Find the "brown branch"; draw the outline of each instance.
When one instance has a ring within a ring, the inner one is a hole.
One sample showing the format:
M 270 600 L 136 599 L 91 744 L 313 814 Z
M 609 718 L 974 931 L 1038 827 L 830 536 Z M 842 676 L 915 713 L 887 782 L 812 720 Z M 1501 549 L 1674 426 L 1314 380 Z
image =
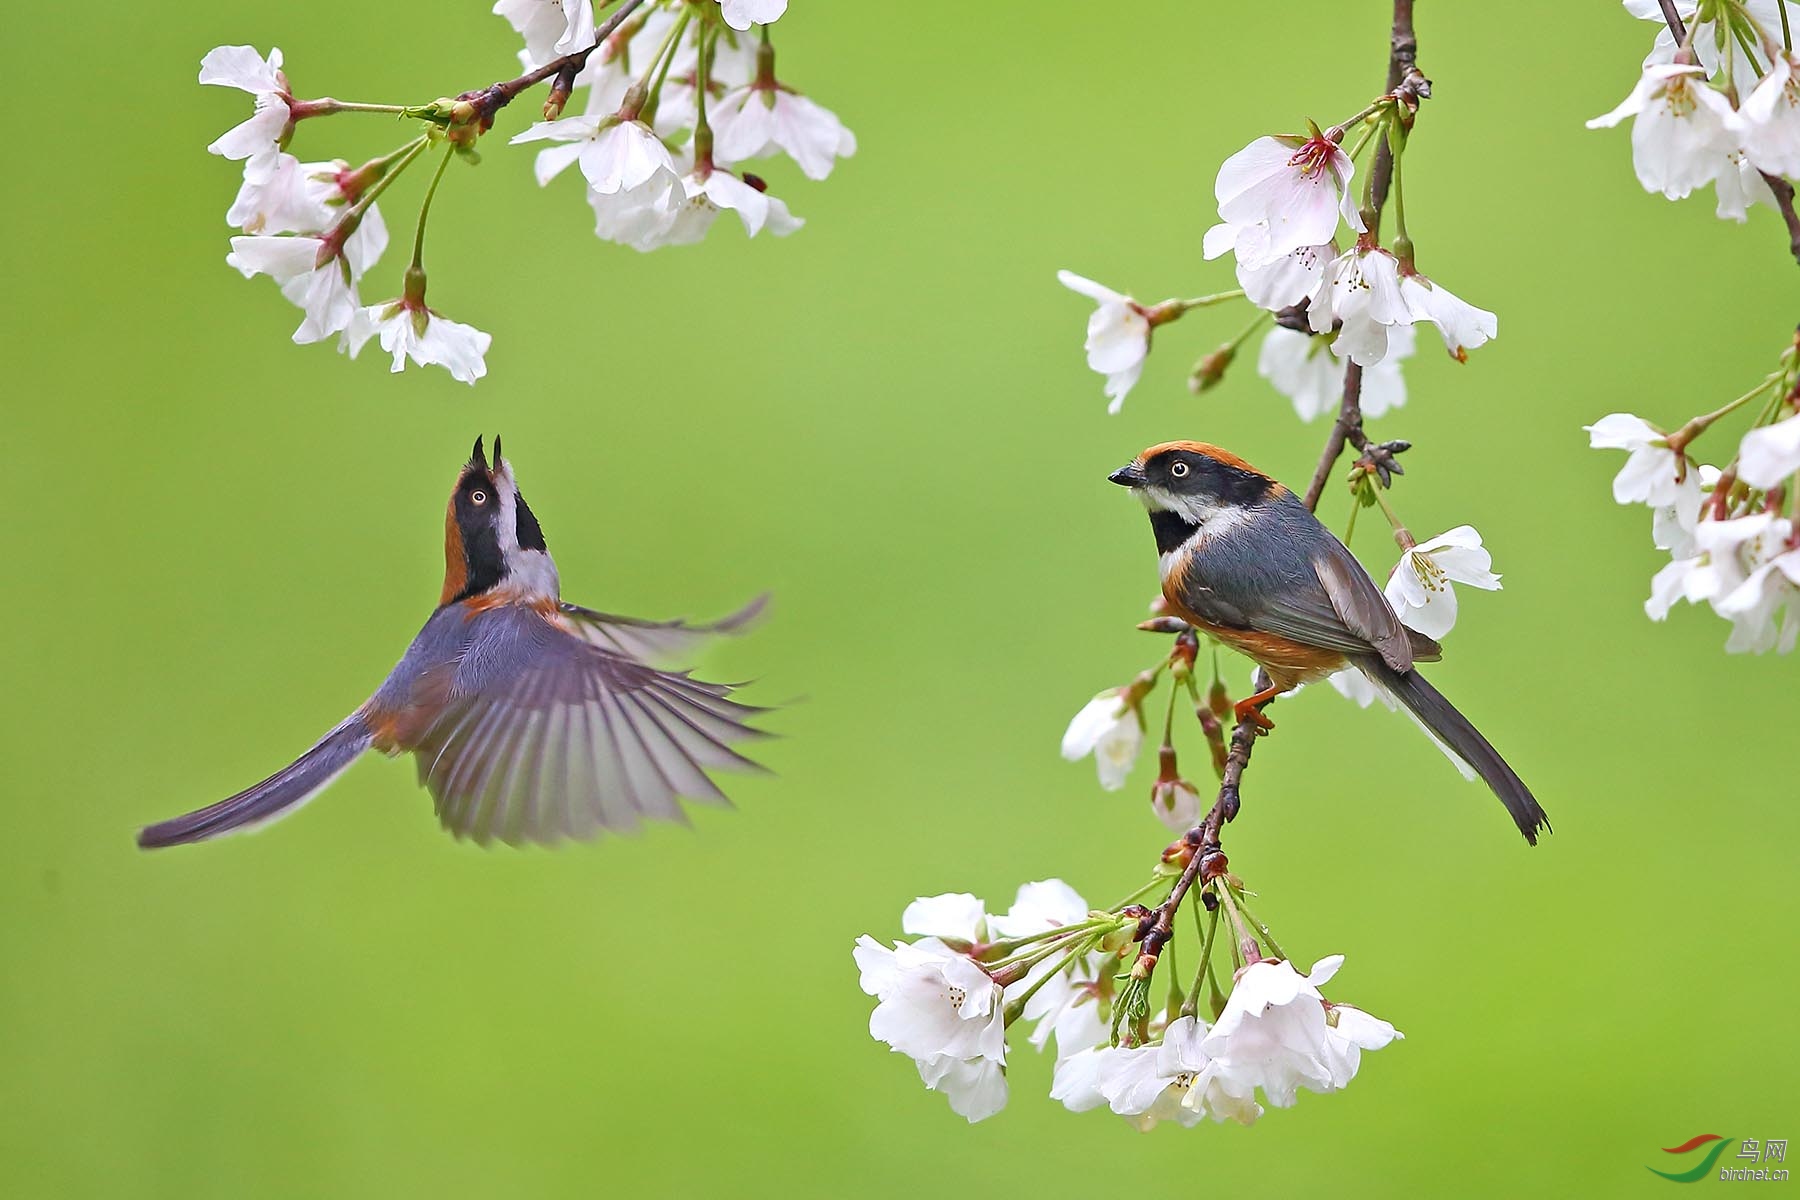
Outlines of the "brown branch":
M 1241 803 L 1241 782 L 1262 727 L 1255 712 L 1236 723 L 1224 761 L 1216 800 L 1201 822 L 1185 833 L 1177 847 L 1188 855 L 1186 865 L 1163 903 L 1142 915 L 1135 933 L 1141 949 L 1131 974 L 1138 980 L 1148 982 L 1163 949 L 1172 937 L 1176 913 L 1196 882 L 1202 886 L 1226 872 L 1229 863 L 1221 847 L 1222 828 L 1237 816 Z M 1325 483 L 1347 443 L 1357 446 L 1371 470 L 1400 472 L 1392 456 L 1407 448 L 1403 441 L 1372 445 L 1363 430 L 1360 404 L 1362 368 L 1353 362 L 1346 365 L 1343 401 L 1304 499 L 1309 510 L 1316 507 Z M 1430 96 L 1430 84 L 1416 68 L 1417 42 L 1413 27 L 1414 0 L 1394 0 L 1386 94 L 1415 107 L 1418 100 Z M 1387 199 L 1393 167 L 1392 153 L 1384 137 L 1377 147 L 1372 169 L 1372 212 L 1371 233 L 1378 232 L 1380 212 Z M 1269 686 L 1266 674 L 1259 671 L 1254 685 L 1259 691 Z M 1163 618 L 1139 627 L 1165 632 Z
M 1800 264 L 1800 212 L 1796 211 L 1795 189 L 1785 178 L 1766 172 L 1759 172 L 1771 193 L 1777 208 L 1781 214 L 1789 237 L 1789 252 Z M 1661 11 L 1668 28 L 1679 46 L 1687 43 L 1688 33 L 1673 0 L 1659 0 Z
M 545 80 L 568 72 L 570 78 L 584 66 L 589 56 L 603 45 L 607 40 L 646 0 L 623 0 L 619 8 L 596 28 L 594 43 L 584 49 L 555 59 L 534 70 L 507 81 L 497 82 L 486 88 L 463 93 L 458 99 L 472 103 L 477 110 L 476 122 L 484 129 L 491 123 L 495 114 L 525 90 Z
M 1239 810 L 1241 781 L 1257 737 L 1263 732 L 1254 716 L 1247 716 L 1235 727 L 1215 803 L 1199 824 L 1183 835 L 1182 842 L 1191 856 L 1165 901 L 1141 919 L 1136 937 L 1141 947 L 1135 970 L 1147 979 L 1167 942 L 1172 938 L 1175 915 L 1197 879 L 1202 886 L 1225 872 L 1229 863 L 1221 848 L 1221 827 L 1235 818 Z M 1257 687 L 1266 686 L 1266 678 L 1258 674 Z
M 1308 510 L 1315 509 L 1347 443 L 1368 454 L 1371 446 L 1363 427 L 1361 400 L 1363 368 L 1354 362 L 1346 362 L 1341 406 L 1303 498 Z M 1430 96 L 1430 85 L 1417 68 L 1417 39 L 1413 24 L 1414 0 L 1394 0 L 1386 87 L 1389 95 L 1404 95 L 1403 104 Z M 1376 146 L 1371 179 L 1372 212 L 1363 214 L 1372 236 L 1378 234 L 1381 214 L 1388 198 L 1394 162 L 1388 139 L 1382 136 Z M 1386 470 L 1398 470 L 1388 453 L 1383 464 Z M 1375 454 L 1375 463 L 1382 464 L 1384 455 Z

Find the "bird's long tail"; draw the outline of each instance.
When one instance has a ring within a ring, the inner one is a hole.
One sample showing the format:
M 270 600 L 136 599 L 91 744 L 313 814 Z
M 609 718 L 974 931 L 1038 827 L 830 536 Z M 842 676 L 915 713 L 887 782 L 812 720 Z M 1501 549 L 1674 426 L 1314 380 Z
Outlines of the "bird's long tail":
M 353 763 L 371 744 L 371 733 L 359 712 L 347 718 L 295 761 L 253 787 L 207 807 L 143 828 L 137 837 L 140 848 L 152 849 L 200 841 L 231 833 L 255 828 L 286 815 L 313 797 Z
M 1415 669 L 1399 673 L 1380 660 L 1372 658 L 1358 664 L 1366 675 L 1408 710 L 1435 740 L 1470 767 L 1493 791 L 1503 803 L 1527 841 L 1535 846 L 1539 830 L 1550 832 L 1549 819 L 1529 789 L 1483 735 Z

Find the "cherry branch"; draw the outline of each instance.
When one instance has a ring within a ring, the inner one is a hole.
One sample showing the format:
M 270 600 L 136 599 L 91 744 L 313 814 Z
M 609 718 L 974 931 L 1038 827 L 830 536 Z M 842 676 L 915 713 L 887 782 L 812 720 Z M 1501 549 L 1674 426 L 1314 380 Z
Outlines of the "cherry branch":
M 1249 712 L 1234 727 L 1215 802 L 1199 823 L 1187 831 L 1167 856 L 1184 853 L 1188 860 L 1165 900 L 1140 919 L 1135 938 L 1141 949 L 1131 971 L 1132 978 L 1147 986 L 1162 951 L 1172 937 L 1177 912 L 1197 881 L 1202 887 L 1226 872 L 1229 862 L 1221 847 L 1222 827 L 1237 817 L 1241 804 L 1241 784 L 1257 738 L 1264 731 L 1258 721 L 1258 712 Z M 1362 451 L 1373 470 L 1401 472 L 1392 456 L 1407 447 L 1405 442 L 1371 444 L 1363 430 L 1360 404 L 1362 369 L 1352 361 L 1346 366 L 1343 402 L 1304 500 L 1308 510 L 1315 509 L 1326 482 L 1348 441 Z M 1430 84 L 1416 68 L 1417 43 L 1413 25 L 1413 0 L 1394 0 L 1387 80 L 1387 92 L 1415 102 L 1430 95 Z M 1377 146 L 1373 168 L 1373 232 L 1387 198 L 1394 163 L 1386 137 Z M 1259 671 L 1254 685 L 1259 691 L 1268 686 L 1267 676 Z
M 1361 404 L 1363 368 L 1352 360 L 1346 364 L 1341 405 L 1304 496 L 1306 507 L 1315 509 L 1347 443 L 1356 447 L 1384 477 L 1388 472 L 1404 473 L 1392 456 L 1404 447 L 1394 442 L 1372 446 L 1363 427 Z M 1430 85 L 1417 68 L 1417 38 L 1413 26 L 1413 0 L 1395 0 L 1386 86 L 1389 95 L 1403 95 L 1412 102 L 1430 97 Z M 1372 165 L 1372 213 L 1364 214 L 1372 235 L 1377 233 L 1391 184 L 1394 161 L 1389 139 L 1383 136 L 1377 144 Z
M 1775 203 L 1783 218 L 1789 238 L 1789 251 L 1800 264 L 1800 213 L 1796 209 L 1794 188 L 1785 178 L 1766 172 L 1758 172 L 1773 196 Z M 1662 15 L 1678 46 L 1686 44 L 1687 32 L 1673 0 L 1658 0 Z
M 596 27 L 594 43 L 586 48 L 558 58 L 513 79 L 492 84 L 488 87 L 463 93 L 457 99 L 474 105 L 476 123 L 484 129 L 491 123 L 495 114 L 528 88 L 553 77 L 558 81 L 555 87 L 566 94 L 569 89 L 563 86 L 564 79 L 572 87 L 574 77 L 582 68 L 591 54 L 601 46 L 646 0 L 623 0 L 618 10 Z

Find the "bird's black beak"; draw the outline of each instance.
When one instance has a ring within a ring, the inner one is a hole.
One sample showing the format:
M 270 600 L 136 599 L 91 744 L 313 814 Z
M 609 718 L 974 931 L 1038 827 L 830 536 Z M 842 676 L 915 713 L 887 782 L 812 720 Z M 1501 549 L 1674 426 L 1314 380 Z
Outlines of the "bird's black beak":
M 1147 485 L 1148 481 L 1141 465 L 1136 460 L 1110 473 L 1108 480 L 1123 487 L 1136 488 L 1141 488 Z
M 483 438 L 478 436 L 473 448 L 470 460 L 468 465 L 478 467 L 485 472 L 489 468 L 484 451 Z

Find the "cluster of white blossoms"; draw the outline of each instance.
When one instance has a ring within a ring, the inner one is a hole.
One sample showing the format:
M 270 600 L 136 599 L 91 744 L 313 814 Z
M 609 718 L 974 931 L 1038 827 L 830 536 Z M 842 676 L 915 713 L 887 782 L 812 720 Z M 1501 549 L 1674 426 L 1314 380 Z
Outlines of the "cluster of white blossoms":
M 546 118 L 512 140 L 553 143 L 537 154 L 540 183 L 576 163 L 586 178 L 599 236 L 644 250 L 702 240 L 721 211 L 734 212 L 748 234 L 786 235 L 802 223 L 742 164 L 777 155 L 790 156 L 808 178 L 823 179 L 856 142 L 838 119 L 778 78 L 767 26 L 785 13 L 787 0 L 500 0 L 493 8 L 525 38 L 520 79 L 422 105 L 370 104 L 295 98 L 278 48 L 265 56 L 251 46 L 219 46 L 203 58 L 199 82 L 243 91 L 253 99 L 252 115 L 209 145 L 210 152 L 243 164 L 241 185 L 226 218 L 236 230 L 226 262 L 247 277 L 268 275 L 303 315 L 292 339 L 302 344 L 331 340 L 352 357 L 377 338 L 398 372 L 409 362 L 445 367 L 456 380 L 471 383 L 485 375 L 490 335 L 440 315 L 425 303 L 424 234 L 430 206 L 451 157 L 477 162 L 475 146 L 501 108 L 532 83 L 552 80 Z M 419 132 L 391 152 L 354 168 L 344 161 L 302 161 L 288 149 L 300 121 L 349 112 L 380 113 L 417 123 Z M 420 158 L 438 153 L 399 293 L 368 305 L 360 289 L 390 241 L 376 198 Z M 582 115 L 562 118 L 563 108 L 577 89 L 586 89 Z
M 1065 270 L 1059 281 L 1095 302 L 1085 341 L 1089 367 L 1105 376 L 1109 410 L 1116 413 L 1143 371 L 1155 329 L 1196 308 L 1242 297 L 1262 311 L 1250 328 L 1201 362 L 1192 381 L 1198 391 L 1216 383 L 1244 340 L 1272 314 L 1277 320 L 1258 352 L 1257 371 L 1291 401 L 1304 421 L 1337 410 L 1347 361 L 1362 367 L 1362 412 L 1375 417 L 1406 402 L 1399 362 L 1415 351 L 1414 325 L 1431 324 L 1456 360 L 1496 335 L 1496 315 L 1468 304 L 1418 270 L 1403 219 L 1392 248 L 1382 245 L 1370 224 L 1375 202 L 1368 186 L 1357 199 L 1355 154 L 1384 138 L 1393 151 L 1396 177 L 1415 99 L 1393 94 L 1380 99 L 1347 125 L 1301 135 L 1261 136 L 1224 161 L 1214 184 L 1219 221 L 1206 232 L 1202 248 L 1207 259 L 1233 255 L 1240 290 L 1191 300 L 1171 299 L 1152 306 Z M 1341 145 L 1352 129 L 1363 131 L 1351 151 Z
M 1774 0 L 1683 0 L 1674 6 L 1683 23 L 1685 41 L 1678 41 L 1669 27 L 1659 0 L 1622 0 L 1630 14 L 1662 25 L 1633 91 L 1613 110 L 1588 122 L 1589 128 L 1611 127 L 1632 118 L 1632 152 L 1637 177 L 1646 190 L 1679 200 L 1710 183 L 1715 187 L 1717 217 L 1744 222 L 1750 205 L 1776 203 L 1764 175 L 1800 178 L 1800 61 L 1795 58 L 1791 31 L 1800 21 L 1800 5 Z
M 1202 966 L 1192 995 L 1183 995 L 1173 980 L 1169 1010 L 1152 1017 L 1141 1003 L 1135 1010 L 1113 973 L 1132 952 L 1148 912 L 1135 904 L 1095 911 L 1065 882 L 1054 879 L 1025 884 L 1005 914 L 991 914 L 973 894 L 949 894 L 917 899 L 902 914 L 902 931 L 916 939 L 887 946 L 864 934 L 853 949 L 864 991 L 879 1001 L 870 1019 L 870 1035 L 913 1060 L 926 1087 L 945 1093 L 953 1110 L 973 1123 L 998 1113 L 1008 1101 L 1006 1071 L 1010 1032 L 1022 1021 L 1031 1029 L 1025 1041 L 1056 1056 L 1051 1096 L 1075 1112 L 1105 1107 L 1145 1130 L 1166 1119 L 1190 1126 L 1205 1118 L 1251 1124 L 1269 1107 L 1291 1107 L 1301 1089 L 1324 1093 L 1347 1086 L 1359 1069 L 1362 1050 L 1380 1049 L 1401 1036 L 1393 1026 L 1357 1009 L 1325 1000 L 1320 990 L 1342 963 L 1341 955 L 1321 960 L 1304 976 L 1285 960 L 1261 958 L 1253 936 L 1231 946 L 1236 972 L 1212 970 L 1212 952 L 1219 942 L 1218 909 L 1225 908 L 1239 932 L 1246 929 L 1242 889 L 1221 878 L 1210 883 L 1206 900 L 1216 919 L 1200 950 Z M 1220 973 L 1230 976 L 1229 994 L 1217 983 Z
M 1587 427 L 1593 448 L 1628 452 L 1612 488 L 1619 504 L 1646 504 L 1652 511 L 1652 541 L 1669 559 L 1653 577 L 1644 610 L 1654 620 L 1663 621 L 1678 601 L 1705 605 L 1732 625 L 1727 652 L 1791 652 L 1800 640 L 1800 338 L 1783 349 L 1777 367 L 1746 394 L 1669 432 L 1633 413 L 1611 413 Z M 1781 204 L 1771 180 L 1786 194 L 1800 167 L 1800 65 L 1792 43 L 1800 6 L 1780 0 L 1686 0 L 1673 6 L 1680 22 L 1671 21 L 1659 0 L 1623 0 L 1627 11 L 1661 26 L 1634 90 L 1616 109 L 1587 123 L 1592 127 L 1612 126 L 1632 117 L 1632 148 L 1637 177 L 1646 189 L 1678 200 L 1711 182 L 1718 216 L 1743 222 L 1753 203 Z M 1717 422 L 1741 409 L 1755 414 L 1723 467 L 1699 461 L 1689 448 Z
M 1676 601 L 1707 605 L 1733 626 L 1725 647 L 1728 652 L 1791 652 L 1800 638 L 1800 346 L 1788 347 L 1778 368 L 1751 392 L 1669 434 L 1634 414 L 1612 413 L 1587 427 L 1593 448 L 1625 450 L 1629 454 L 1612 487 L 1616 502 L 1651 507 L 1654 546 L 1670 559 L 1653 577 L 1644 610 L 1654 620 L 1665 620 Z M 1720 418 L 1760 401 L 1760 411 L 1725 468 L 1698 462 L 1687 448 Z
M 747 235 L 785 236 L 804 224 L 743 164 L 780 154 L 790 158 L 809 179 L 823 180 L 839 159 L 855 153 L 856 139 L 835 115 L 780 79 L 766 25 L 785 12 L 785 2 L 746 0 L 724 3 L 722 25 L 699 19 L 703 9 L 693 0 L 654 0 L 611 34 L 572 81 L 585 95 L 580 114 L 541 122 L 512 138 L 513 143 L 551 142 L 537 154 L 536 176 L 543 185 L 574 164 L 584 178 L 598 237 L 643 251 L 701 241 L 722 212 L 734 213 Z M 529 70 L 554 59 L 593 25 L 590 0 L 500 0 L 495 7 L 527 40 L 520 59 Z M 561 14 L 561 24 L 545 15 L 548 8 Z

